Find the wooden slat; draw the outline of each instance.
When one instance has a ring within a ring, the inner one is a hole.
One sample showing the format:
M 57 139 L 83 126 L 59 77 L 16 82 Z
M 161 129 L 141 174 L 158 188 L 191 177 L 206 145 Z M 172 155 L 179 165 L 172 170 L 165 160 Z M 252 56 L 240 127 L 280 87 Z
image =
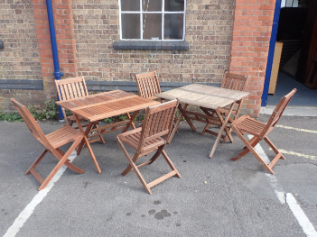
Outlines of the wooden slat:
M 146 108 L 146 107 L 156 105 L 161 103 L 155 101 L 132 94 L 118 90 L 114 91 L 108 92 L 87 96 L 83 98 L 66 101 L 60 101 L 55 103 L 63 107 L 92 122 L 96 121 L 110 117 L 116 116 Z
M 182 103 L 214 109 L 227 106 L 231 104 L 235 101 L 237 101 L 249 95 L 249 93 L 247 92 L 236 91 L 228 89 L 196 84 L 193 84 L 186 86 L 175 89 L 155 95 L 161 98 L 169 100 L 176 99 L 176 98 Z
M 177 174 L 178 173 L 174 170 L 165 175 L 147 184 L 148 187 L 150 188 L 168 179 L 169 178 L 170 178 Z
M 118 90 L 114 91 L 108 92 L 92 95 L 90 95 L 83 98 L 73 99 L 72 99 L 65 101 L 58 101 L 55 103 L 63 107 L 72 111 L 78 110 L 89 107 L 93 104 L 94 105 L 100 105 L 108 103 L 111 103 L 116 100 L 120 101 L 121 100 L 127 98 L 133 97 L 137 97 L 137 95 Z

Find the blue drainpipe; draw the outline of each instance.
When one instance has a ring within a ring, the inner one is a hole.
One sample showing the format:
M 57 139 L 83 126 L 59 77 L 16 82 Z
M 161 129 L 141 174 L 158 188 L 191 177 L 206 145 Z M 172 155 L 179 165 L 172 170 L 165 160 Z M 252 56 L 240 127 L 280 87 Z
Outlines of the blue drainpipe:
M 46 0 L 47 10 L 49 25 L 51 42 L 53 59 L 54 65 L 54 75 L 56 80 L 60 80 L 64 73 L 60 72 L 59 64 L 57 47 L 55 31 L 53 13 L 52 4 L 51 0 Z M 59 111 L 59 120 L 64 120 L 64 118 L 61 107 L 59 106 L 58 105 Z M 59 99 L 57 95 L 58 101 Z
M 271 38 L 270 41 L 268 57 L 267 63 L 266 74 L 265 78 L 264 87 L 261 100 L 262 100 L 261 105 L 261 106 L 265 106 L 267 105 L 268 91 L 270 82 L 272 67 L 274 55 L 276 39 L 277 35 L 278 26 L 280 13 L 281 5 L 281 0 L 276 0 L 276 2 L 274 16 L 272 28 Z

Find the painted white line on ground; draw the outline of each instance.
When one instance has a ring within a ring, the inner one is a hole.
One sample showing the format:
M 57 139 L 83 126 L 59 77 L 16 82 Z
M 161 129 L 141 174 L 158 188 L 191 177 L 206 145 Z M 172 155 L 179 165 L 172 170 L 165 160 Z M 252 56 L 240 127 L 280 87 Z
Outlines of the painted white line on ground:
M 317 160 L 317 156 L 307 155 L 301 153 L 290 151 L 285 150 L 283 149 L 279 149 L 279 150 L 282 154 L 286 154 L 293 155 L 301 157 L 308 159 L 315 160 Z M 270 150 L 272 150 L 271 147 Z
M 57 182 L 64 172 L 66 170 L 67 166 L 63 165 L 48 184 L 45 188 L 37 193 L 32 200 L 19 215 L 15 220 L 14 222 L 7 231 L 4 235 L 3 237 L 14 237 L 19 231 L 23 226 L 24 224 L 32 214 L 37 205 L 40 203 L 52 188 L 53 187 L 55 182 Z M 70 162 L 72 162 L 76 157 L 76 150 L 74 150 L 71 154 L 69 158 Z
M 316 117 L 317 115 L 317 107 L 313 107 L 293 106 L 287 106 L 287 107 L 284 112 L 283 115 L 288 116 L 301 116 L 312 117 L 310 116 Z M 265 107 L 261 107 L 260 111 L 260 115 L 261 114 L 271 115 L 276 107 L 275 105 L 268 105 Z
M 281 204 L 285 204 L 285 194 L 282 188 L 279 184 L 277 180 L 275 175 L 272 175 L 268 173 L 265 173 L 265 174 L 268 178 L 271 186 Z M 254 148 L 256 151 L 267 164 L 271 162 L 270 161 L 266 154 L 260 145 L 261 144 L 257 144 Z M 248 135 L 248 139 L 252 139 L 253 136 L 252 135 Z
M 265 175 L 269 178 L 271 186 L 272 186 L 275 193 L 276 193 L 277 197 L 282 204 L 287 203 L 293 214 L 302 228 L 307 237 L 317 237 L 317 233 L 310 221 L 307 217 L 294 197 L 291 193 L 285 193 L 280 185 L 279 185 L 277 180 L 275 176 L 268 173 Z M 270 161 L 262 148 L 258 143 L 254 148 L 261 157 L 267 164 L 271 162 Z M 252 139 L 253 136 L 249 135 L 248 136 L 249 139 Z M 280 151 L 283 153 L 281 150 Z M 286 200 L 285 198 L 286 195 Z
M 307 217 L 304 212 L 299 205 L 294 197 L 291 193 L 287 193 L 286 196 L 286 201 L 291 210 L 299 223 L 307 236 L 310 237 L 317 237 L 317 233 L 313 226 Z
M 303 129 L 286 126 L 280 125 L 275 125 L 275 127 L 283 128 L 286 129 L 295 130 L 301 132 L 305 132 L 310 133 L 317 134 L 317 131 L 313 130 Z

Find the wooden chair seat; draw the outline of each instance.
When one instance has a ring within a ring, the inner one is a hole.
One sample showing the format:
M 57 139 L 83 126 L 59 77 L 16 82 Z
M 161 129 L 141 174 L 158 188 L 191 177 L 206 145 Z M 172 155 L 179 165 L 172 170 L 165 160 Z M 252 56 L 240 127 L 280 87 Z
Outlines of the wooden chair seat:
M 255 136 L 260 136 L 262 132 L 266 125 L 266 124 L 256 120 L 246 115 L 244 115 L 239 118 L 239 120 L 238 118 L 235 124 L 236 128 L 240 130 L 241 132 L 245 132 Z M 274 128 L 270 128 L 268 132 L 269 133 Z
M 148 108 L 145 111 L 145 118 L 143 122 L 142 127 L 117 135 L 116 139 L 118 143 L 129 163 L 128 167 L 122 172 L 123 177 L 132 170 L 134 170 L 146 191 L 151 195 L 151 188 L 165 180 L 173 176 L 181 177 L 179 173 L 169 158 L 164 150 L 168 138 L 170 134 L 173 123 L 173 118 L 175 114 L 178 103 L 177 99 Z M 151 164 L 162 154 L 172 171 L 149 183 L 147 183 L 139 170 L 142 167 L 148 164 Z M 137 165 L 137 159 L 154 151 L 156 151 L 152 158 L 147 161 Z M 125 146 L 126 144 L 135 150 L 134 155 L 130 155 Z
M 64 145 L 75 140 L 73 139 L 77 137 L 75 136 L 82 136 L 82 133 L 79 131 L 69 126 L 65 126 L 57 130 L 46 135 L 45 136 L 52 146 L 55 149 Z
M 38 190 L 44 189 L 57 172 L 62 166 L 64 164 L 69 168 L 78 173 L 84 173 L 84 170 L 81 169 L 72 164 L 68 160 L 71 153 L 72 153 L 82 140 L 84 136 L 81 132 L 72 127 L 68 125 L 58 129 L 57 130 L 46 135 L 45 136 L 40 127 L 26 107 L 18 102 L 12 98 L 11 100 L 14 105 L 17 109 L 23 118 L 26 124 L 30 130 L 37 141 L 43 145 L 45 149 L 30 167 L 25 174 L 32 174 L 41 184 Z M 47 179 L 43 179 L 35 169 L 37 166 L 47 153 L 48 151 L 60 161 L 57 164 L 46 178 Z M 71 145 L 65 153 L 58 147 L 60 147 L 71 142 Z
M 231 126 L 233 130 L 238 136 L 245 145 L 245 146 L 242 152 L 236 156 L 231 159 L 234 161 L 236 161 L 250 152 L 251 152 L 262 165 L 268 173 L 274 174 L 272 168 L 280 158 L 285 159 L 283 155 L 267 137 L 277 123 L 281 117 L 285 109 L 289 102 L 296 92 L 296 89 L 294 89 L 282 98 L 279 103 L 276 107 L 271 116 L 266 124 L 258 121 L 246 115 L 242 116 L 238 119 L 232 122 Z M 268 165 L 257 152 L 254 148 L 258 143 L 263 140 L 272 148 L 276 155 Z M 254 136 L 250 141 L 244 137 L 245 132 Z
M 246 90 L 246 86 L 248 82 L 248 78 L 247 76 L 226 72 L 225 76 L 222 83 L 221 88 L 225 88 L 235 90 L 244 91 Z M 229 108 L 225 107 L 221 108 L 216 111 L 212 109 L 204 108 L 200 108 L 207 114 L 212 115 L 210 116 L 215 118 L 210 120 L 206 120 L 206 125 L 202 132 L 201 131 L 201 135 L 204 135 L 206 132 L 213 135 L 217 136 L 219 134 L 211 130 L 209 130 L 210 125 L 214 125 L 220 127 L 223 125 L 219 121 L 219 119 L 215 119 L 216 117 L 221 116 L 225 118 L 228 114 L 229 112 Z M 234 120 L 238 118 L 243 103 L 243 99 L 239 101 L 232 111 L 231 113 L 232 117 L 229 118 L 228 124 L 230 125 Z M 233 138 L 230 135 L 231 131 L 231 127 L 228 131 L 229 133 L 230 134 L 222 137 L 223 138 L 222 142 L 224 143 L 229 137 L 231 142 L 233 142 Z M 219 115 L 217 113 L 218 110 Z
M 127 144 L 136 150 L 138 147 L 140 141 L 142 129 L 141 127 L 129 132 L 123 133 L 118 135 L 122 142 Z M 141 150 L 142 154 L 146 155 L 145 154 L 147 151 L 147 154 L 153 151 L 152 149 L 155 147 L 158 147 L 165 144 L 165 140 L 160 137 L 155 137 L 143 142 L 143 146 Z

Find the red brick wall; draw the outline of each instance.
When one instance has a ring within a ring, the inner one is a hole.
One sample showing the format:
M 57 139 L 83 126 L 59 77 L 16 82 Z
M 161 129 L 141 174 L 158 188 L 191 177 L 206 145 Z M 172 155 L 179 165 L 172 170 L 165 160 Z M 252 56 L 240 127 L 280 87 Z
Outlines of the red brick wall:
M 189 43 L 189 51 L 177 50 L 113 50 L 113 41 L 120 41 L 120 34 L 118 0 L 102 0 L 100 1 L 94 1 L 93 4 L 89 1 L 73 1 L 74 28 L 75 32 L 78 66 L 78 74 L 85 76 L 86 80 L 128 81 L 133 79 L 135 73 L 147 72 L 155 70 L 159 73 L 160 81 L 171 82 L 210 82 L 221 83 L 225 70 L 228 70 L 229 63 L 232 33 L 232 25 L 234 4 L 232 0 L 206 0 L 202 1 L 194 0 L 188 0 L 186 8 L 186 28 L 185 41 Z
M 23 1 L 0 1 L 0 38 L 4 43 L 4 48 L 0 50 L 0 80 L 16 81 L 17 80 L 42 80 L 42 75 L 35 28 L 34 23 L 32 0 L 25 0 Z M 13 97 L 25 103 L 32 101 L 32 104 L 38 104 L 38 97 L 35 95 L 39 92 L 24 90 L 18 90 L 0 89 L 0 111 L 16 110 L 9 99 Z
M 72 15 L 71 0 L 65 0 L 61 1 L 53 0 L 52 3 L 56 37 L 60 70 L 60 71 L 64 73 L 66 77 L 71 77 L 76 76 L 77 66 L 77 62 L 75 56 L 76 52 L 74 35 Z M 44 88 L 48 98 L 55 98 L 56 96 L 53 58 L 52 52 L 48 18 L 47 13 L 46 0 L 32 0 L 37 38 L 41 63 Z
M 275 0 L 236 0 L 234 16 L 233 33 L 230 65 L 229 66 L 229 70 L 237 73 L 245 74 L 250 76 L 250 81 L 246 89 L 252 94 L 245 100 L 244 112 L 246 112 L 253 116 L 258 117 L 260 112 L 262 91 L 263 92 L 269 44 L 272 28 L 275 5 Z
M 118 0 L 99 1 L 92 4 L 67 0 L 59 1 L 53 0 L 53 8 L 60 66 L 60 70 L 66 74 L 63 78 L 78 75 L 84 75 L 87 80 L 133 80 L 133 74 L 146 71 L 157 70 L 162 81 L 197 82 L 221 82 L 225 69 L 238 73 L 249 75 L 251 80 L 247 89 L 252 93 L 245 101 L 244 113 L 248 113 L 254 116 L 259 116 L 261 97 L 263 89 L 268 51 L 275 4 L 275 0 L 236 0 L 234 5 L 232 0 L 187 1 L 186 20 L 186 41 L 190 43 L 189 51 L 169 50 L 116 50 L 112 48 L 113 41 L 119 41 L 119 23 Z M 39 91 L 38 94 L 45 95 L 45 99 L 56 98 L 56 94 L 54 82 L 54 70 L 45 0 L 32 0 L 34 23 L 38 45 L 38 49 L 32 49 L 33 53 L 40 55 L 37 59 L 44 84 L 44 93 Z M 22 30 L 9 31 L 1 24 L 0 33 L 12 32 L 13 36 L 24 31 Z M 13 12 L 18 15 L 25 12 L 24 6 L 20 6 L 18 11 Z M 39 77 L 33 67 L 31 73 L 35 72 L 35 78 Z M 1 17 L 12 17 L 0 12 Z M 3 96 L 0 104 L 9 98 Z M 21 51 L 24 45 L 20 44 L 19 49 Z M 1 77 L 8 78 L 9 74 Z M 21 71 L 27 71 L 22 67 Z
M 4 43 L 4 49 L 0 49 L 0 79 L 14 80 L 19 79 L 41 80 L 41 70 L 38 52 L 35 28 L 33 15 L 32 4 L 31 0 L 27 0 L 23 1 L 0 1 L 0 38 Z

